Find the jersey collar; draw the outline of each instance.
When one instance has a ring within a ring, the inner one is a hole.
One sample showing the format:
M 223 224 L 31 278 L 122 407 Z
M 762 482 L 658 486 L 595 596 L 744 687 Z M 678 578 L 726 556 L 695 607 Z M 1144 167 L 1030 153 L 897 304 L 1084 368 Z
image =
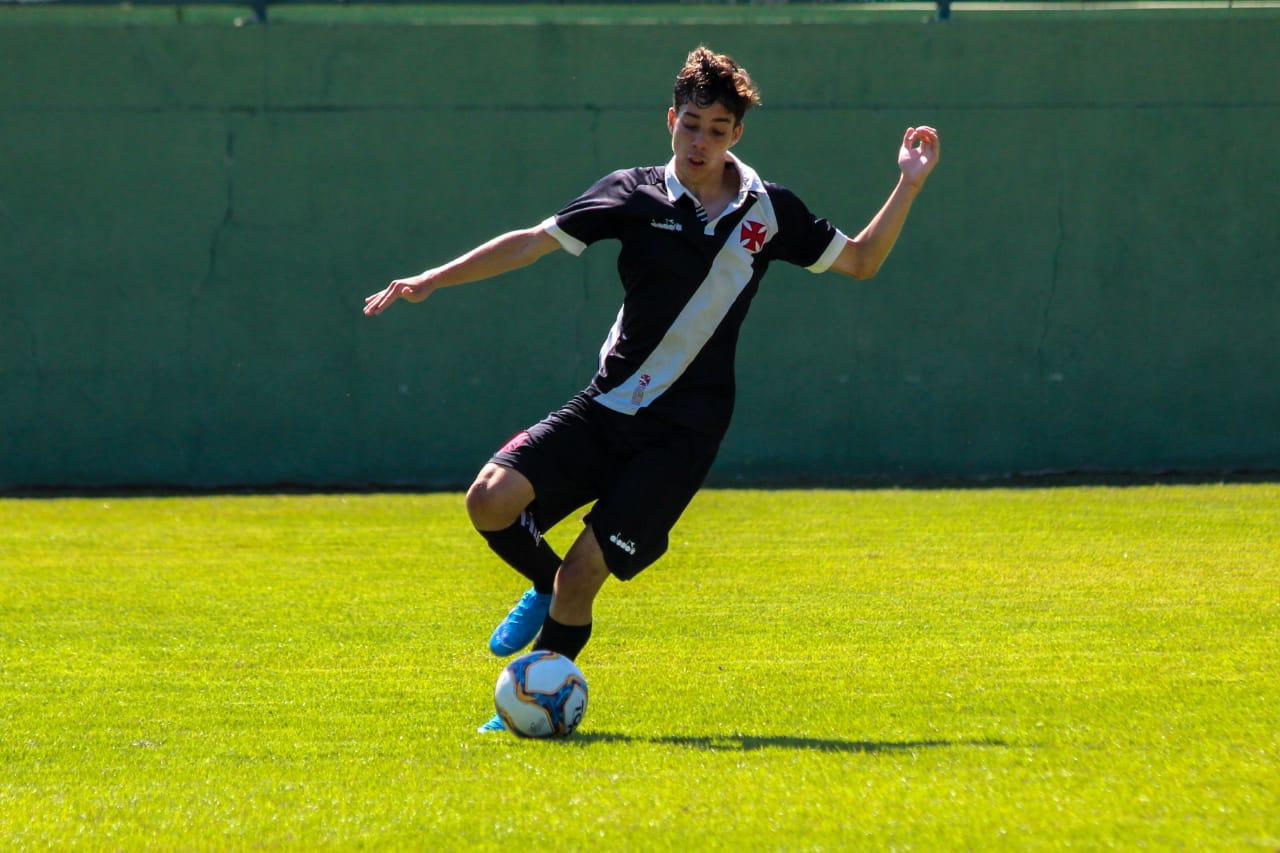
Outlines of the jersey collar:
M 748 165 L 730 152 L 726 152 L 726 159 L 736 167 L 741 180 L 738 197 L 730 206 L 731 209 L 737 207 L 744 201 L 748 192 L 764 192 L 764 185 L 756 172 Z M 681 195 L 688 195 L 696 202 L 696 197 L 681 183 L 676 174 L 674 155 L 665 167 L 665 184 L 669 200 L 673 203 L 677 201 Z
M 716 224 L 727 215 L 739 209 L 746 201 L 750 192 L 762 193 L 766 190 L 762 181 L 753 169 L 730 152 L 726 152 L 726 159 L 735 166 L 740 177 L 740 186 L 737 196 L 716 219 L 706 224 L 705 230 L 706 234 L 713 234 Z M 675 160 L 674 155 L 665 168 L 665 183 L 669 201 L 674 203 L 683 195 L 688 195 L 700 211 L 701 206 L 696 197 L 681 183 L 676 175 Z

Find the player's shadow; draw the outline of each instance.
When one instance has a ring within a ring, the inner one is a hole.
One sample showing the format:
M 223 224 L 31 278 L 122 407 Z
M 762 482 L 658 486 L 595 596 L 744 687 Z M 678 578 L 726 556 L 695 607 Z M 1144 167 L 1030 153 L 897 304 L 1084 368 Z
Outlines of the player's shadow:
M 915 750 L 944 747 L 1008 747 L 1006 742 L 996 739 L 960 740 L 866 741 L 774 735 L 704 735 L 634 736 L 615 732 L 585 731 L 559 741 L 567 745 L 586 746 L 599 743 L 663 744 L 708 751 L 751 751 L 773 748 L 822 752 L 872 753 Z

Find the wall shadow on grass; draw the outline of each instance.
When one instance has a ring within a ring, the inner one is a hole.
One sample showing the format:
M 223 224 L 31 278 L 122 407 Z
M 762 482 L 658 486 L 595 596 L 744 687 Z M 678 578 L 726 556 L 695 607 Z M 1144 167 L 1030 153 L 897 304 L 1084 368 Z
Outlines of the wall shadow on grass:
M 715 752 L 726 751 L 746 752 L 771 748 L 822 752 L 873 753 L 904 751 L 944 747 L 1009 747 L 1006 742 L 996 739 L 959 740 L 873 741 L 863 741 L 778 735 L 702 735 L 636 736 L 612 732 L 589 731 L 576 734 L 559 742 L 569 746 L 588 746 L 600 743 L 662 744 Z

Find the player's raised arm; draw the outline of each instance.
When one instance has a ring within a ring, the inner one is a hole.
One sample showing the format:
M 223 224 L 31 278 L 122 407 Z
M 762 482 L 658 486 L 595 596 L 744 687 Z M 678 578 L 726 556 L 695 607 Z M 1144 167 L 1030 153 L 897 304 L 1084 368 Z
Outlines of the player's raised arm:
M 529 265 L 544 255 L 561 247 L 561 243 L 545 231 L 544 224 L 532 228 L 509 232 L 493 239 L 444 265 L 430 269 L 411 277 L 393 280 L 385 289 L 366 298 L 364 316 L 375 316 L 381 313 L 398 298 L 414 303 L 421 302 L 437 289 L 487 279 Z
M 856 237 L 851 238 L 831 266 L 831 270 L 862 279 L 874 276 L 888 255 L 901 231 L 912 203 L 940 158 L 940 141 L 938 132 L 930 126 L 906 129 L 897 160 L 901 171 L 899 182 L 882 208 L 865 228 Z

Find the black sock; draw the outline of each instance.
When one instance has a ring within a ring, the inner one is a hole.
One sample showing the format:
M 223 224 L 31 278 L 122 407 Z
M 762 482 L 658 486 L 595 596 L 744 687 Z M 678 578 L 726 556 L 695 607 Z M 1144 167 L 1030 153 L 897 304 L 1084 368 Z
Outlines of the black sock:
M 480 531 L 492 550 L 502 559 L 531 581 L 538 592 L 548 594 L 553 593 L 555 577 L 562 560 L 545 541 L 537 527 L 531 512 L 525 510 L 510 527 L 497 531 Z
M 533 644 L 533 650 L 546 650 L 559 653 L 573 661 L 589 640 L 593 624 L 577 625 L 566 625 L 557 621 L 548 614 Z

